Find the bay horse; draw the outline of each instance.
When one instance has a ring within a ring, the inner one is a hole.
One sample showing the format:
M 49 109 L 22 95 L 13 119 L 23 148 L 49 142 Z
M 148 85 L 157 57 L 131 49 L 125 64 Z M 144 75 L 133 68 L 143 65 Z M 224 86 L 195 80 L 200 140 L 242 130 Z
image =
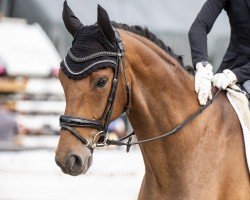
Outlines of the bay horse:
M 92 162 L 93 149 L 106 131 L 107 124 L 122 114 L 124 110 L 129 109 L 128 116 L 138 140 L 142 140 L 159 136 L 177 126 L 200 108 L 194 88 L 194 77 L 183 68 L 181 58 L 177 55 L 151 32 L 138 26 L 128 26 L 110 21 L 107 13 L 102 7 L 98 6 L 98 19 L 96 24 L 85 27 L 70 9 L 65 1 L 64 6 L 63 17 L 67 30 L 75 37 L 71 48 L 61 65 L 61 69 L 59 73 L 59 79 L 63 87 L 66 99 L 65 115 L 61 116 L 60 121 L 61 127 L 59 143 L 56 152 L 56 162 L 61 168 L 64 173 L 75 176 L 87 172 Z M 239 121 L 224 93 L 220 93 L 208 108 L 176 133 L 162 139 L 140 145 L 145 165 L 145 173 L 139 194 L 138 199 L 143 200 L 167 199 L 174 200 L 216 200 L 220 199 L 235 200 L 250 200 L 250 187 L 249 174 L 244 151 L 243 138 Z M 114 52 L 118 49 L 127 51 L 119 52 Z

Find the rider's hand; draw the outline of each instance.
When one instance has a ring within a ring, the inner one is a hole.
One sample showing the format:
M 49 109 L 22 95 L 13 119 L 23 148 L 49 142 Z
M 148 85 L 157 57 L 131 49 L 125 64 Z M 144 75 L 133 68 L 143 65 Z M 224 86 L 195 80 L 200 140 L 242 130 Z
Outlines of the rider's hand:
M 219 73 L 214 75 L 213 80 L 212 78 L 213 85 L 219 89 L 223 89 L 224 90 L 229 86 L 237 82 L 237 78 L 236 76 L 231 70 L 227 69 L 222 72 L 224 73 Z
M 213 69 L 212 65 L 207 62 L 200 62 L 196 64 L 196 69 L 197 71 L 195 75 L 195 90 L 198 94 L 198 98 L 200 105 L 204 105 L 206 104 L 208 99 L 212 99 L 211 86 L 211 81 L 213 77 L 213 74 L 212 69 Z

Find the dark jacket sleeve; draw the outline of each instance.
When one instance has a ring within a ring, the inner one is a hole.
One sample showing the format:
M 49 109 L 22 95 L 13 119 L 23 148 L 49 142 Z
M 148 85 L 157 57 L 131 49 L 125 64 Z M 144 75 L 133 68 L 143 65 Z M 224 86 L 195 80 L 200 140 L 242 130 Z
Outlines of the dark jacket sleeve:
M 244 65 L 244 66 L 236 68 L 232 70 L 235 74 L 237 78 L 237 82 L 240 83 L 242 83 L 248 80 L 250 80 L 250 62 L 249 62 Z
M 226 2 L 226 0 L 207 0 L 198 14 L 189 31 L 188 35 L 191 49 L 191 53 L 194 66 L 199 62 L 204 61 L 208 61 L 207 42 L 207 35 L 210 31 L 212 28 L 214 23 L 221 12 L 225 6 Z

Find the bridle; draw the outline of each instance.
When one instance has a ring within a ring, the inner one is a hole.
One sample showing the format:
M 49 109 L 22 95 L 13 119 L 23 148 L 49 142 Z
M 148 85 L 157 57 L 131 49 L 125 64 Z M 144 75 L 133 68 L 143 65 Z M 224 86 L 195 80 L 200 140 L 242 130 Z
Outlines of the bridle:
M 96 58 L 100 57 L 109 56 L 116 58 L 116 63 L 114 69 L 114 76 L 112 82 L 111 89 L 106 106 L 104 112 L 102 116 L 99 120 L 93 120 L 63 115 L 60 116 L 60 127 L 68 131 L 77 138 L 90 150 L 91 154 L 96 147 L 102 147 L 111 145 L 122 146 L 127 146 L 127 152 L 129 152 L 131 146 L 133 145 L 145 143 L 154 141 L 162 139 L 177 132 L 182 129 L 185 125 L 189 123 L 205 110 L 213 101 L 217 97 L 221 90 L 218 90 L 211 100 L 205 105 L 200 107 L 198 110 L 187 118 L 181 123 L 175 127 L 170 131 L 156 137 L 135 142 L 132 142 L 132 135 L 136 135 L 134 132 L 125 137 L 118 140 L 112 140 L 108 139 L 108 127 L 112 113 L 115 99 L 118 80 L 120 61 L 123 69 L 123 73 L 124 77 L 127 96 L 127 102 L 124 111 L 128 113 L 131 102 L 131 89 L 127 77 L 125 69 L 125 49 L 118 31 L 114 27 L 115 36 L 118 47 L 117 52 L 102 52 L 96 53 L 86 57 L 80 58 L 74 56 L 69 49 L 68 56 L 75 62 L 82 62 Z M 82 127 L 93 128 L 99 131 L 95 135 L 91 141 L 89 141 L 80 135 L 75 129 L 75 127 Z M 64 58 L 64 63 L 66 67 L 68 66 Z M 128 139 L 128 142 L 122 142 L 126 139 Z
M 114 29 L 115 36 L 118 47 L 117 52 L 110 52 L 108 51 L 95 53 L 89 56 L 81 58 L 74 56 L 69 48 L 68 54 L 69 58 L 75 62 L 82 62 L 94 59 L 95 58 L 103 57 L 107 56 L 116 58 L 116 61 L 114 69 L 114 74 L 113 78 L 110 92 L 106 106 L 102 115 L 99 120 L 93 120 L 64 115 L 60 115 L 60 127 L 67 130 L 82 142 L 85 146 L 89 148 L 92 153 L 95 147 L 102 147 L 107 145 L 108 135 L 108 125 L 109 125 L 115 99 L 118 81 L 119 73 L 120 61 L 123 68 L 123 72 L 126 84 L 127 102 L 125 108 L 125 112 L 128 112 L 130 106 L 131 100 L 131 91 L 127 77 L 125 69 L 125 60 L 124 62 L 125 50 L 121 38 L 117 30 Z M 98 130 L 93 139 L 89 141 L 83 137 L 74 129 L 76 127 L 84 127 L 93 128 Z M 69 69 L 65 58 L 64 61 L 65 66 Z M 86 68 L 90 68 L 94 65 L 91 65 Z M 101 61 L 96 61 L 99 62 Z

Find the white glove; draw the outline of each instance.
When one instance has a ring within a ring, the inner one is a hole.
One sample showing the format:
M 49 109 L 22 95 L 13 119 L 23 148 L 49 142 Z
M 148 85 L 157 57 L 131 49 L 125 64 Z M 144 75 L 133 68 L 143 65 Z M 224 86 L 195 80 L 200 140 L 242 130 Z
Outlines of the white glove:
M 224 90 L 229 86 L 236 83 L 237 82 L 237 78 L 236 76 L 231 70 L 227 69 L 222 72 L 224 73 L 219 73 L 214 75 L 213 80 L 212 78 L 213 85 L 219 89 L 223 89 Z
M 197 71 L 195 75 L 195 90 L 198 94 L 198 98 L 200 105 L 204 105 L 206 104 L 208 99 L 212 100 L 211 85 L 211 81 L 213 77 L 213 74 L 212 69 L 213 69 L 212 65 L 207 62 L 200 62 L 196 64 L 196 69 Z

